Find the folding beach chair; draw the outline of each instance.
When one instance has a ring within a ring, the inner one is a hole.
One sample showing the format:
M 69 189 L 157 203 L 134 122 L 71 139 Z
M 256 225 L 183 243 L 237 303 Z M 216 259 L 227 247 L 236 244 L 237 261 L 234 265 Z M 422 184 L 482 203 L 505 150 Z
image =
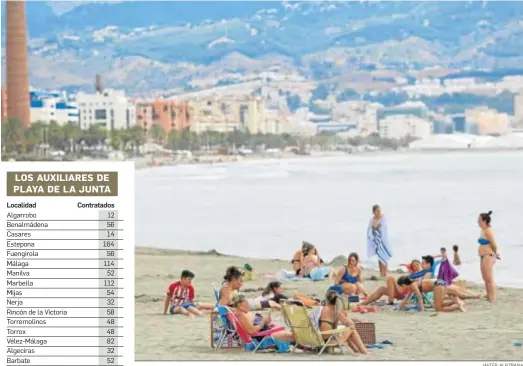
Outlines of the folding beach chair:
M 285 327 L 275 327 L 268 330 L 259 332 L 253 335 L 249 335 L 236 317 L 229 309 L 226 316 L 229 323 L 232 324 L 236 332 L 244 345 L 244 350 L 255 352 L 260 349 L 266 349 L 274 347 L 279 347 L 278 343 L 282 343 L 280 342 L 276 343 L 272 338 L 271 335 L 277 332 L 285 330 Z
M 291 352 L 295 351 L 299 345 L 316 350 L 319 350 L 318 356 L 321 356 L 327 347 L 338 347 L 343 354 L 343 346 L 339 341 L 339 337 L 345 330 L 345 328 L 339 328 L 328 331 L 319 331 L 312 322 L 305 307 L 294 304 L 286 303 L 282 305 L 282 311 L 286 324 L 292 331 L 296 340 L 296 345 L 292 348 Z M 329 336 L 326 341 L 323 336 Z
M 212 287 L 213 285 L 213 290 L 217 305 L 219 303 L 220 297 L 219 291 L 214 284 L 213 282 Z
M 218 311 L 222 325 L 220 330 L 220 334 L 216 346 L 215 351 L 219 351 L 227 338 L 237 335 L 236 329 L 232 323 L 228 320 L 227 315 L 231 312 L 227 307 L 216 304 L 216 310 Z

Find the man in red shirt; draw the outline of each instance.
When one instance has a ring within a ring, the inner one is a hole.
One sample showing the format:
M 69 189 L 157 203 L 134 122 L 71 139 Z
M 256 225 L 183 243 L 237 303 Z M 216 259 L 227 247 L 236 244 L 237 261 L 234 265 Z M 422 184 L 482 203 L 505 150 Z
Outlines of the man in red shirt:
M 194 304 L 195 292 L 194 288 L 192 285 L 192 281 L 195 276 L 194 273 L 188 270 L 184 270 L 181 274 L 181 279 L 169 285 L 164 304 L 164 314 L 181 314 L 188 316 L 192 314 L 197 315 L 204 315 L 199 309 L 207 309 L 209 306 L 212 311 L 212 305 L 206 305 L 198 306 Z

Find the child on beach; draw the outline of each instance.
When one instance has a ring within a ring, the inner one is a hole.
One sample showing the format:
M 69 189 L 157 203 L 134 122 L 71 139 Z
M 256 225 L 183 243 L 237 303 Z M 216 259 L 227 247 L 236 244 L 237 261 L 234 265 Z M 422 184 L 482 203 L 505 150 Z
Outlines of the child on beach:
M 195 291 L 192 285 L 192 281 L 195 276 L 194 273 L 188 270 L 182 270 L 180 281 L 173 282 L 169 285 L 164 303 L 164 314 L 182 314 L 186 316 L 195 315 L 202 316 L 203 312 L 199 310 L 212 310 L 214 305 L 206 304 L 201 304 L 197 305 L 194 303 Z
M 456 266 L 460 266 L 461 264 L 460 256 L 458 252 L 459 248 L 458 245 L 454 245 L 453 247 L 454 255 L 453 260 L 453 264 Z
M 447 253 L 446 248 L 442 247 L 441 249 L 440 247 L 440 255 L 436 255 L 432 258 L 438 258 L 447 259 Z

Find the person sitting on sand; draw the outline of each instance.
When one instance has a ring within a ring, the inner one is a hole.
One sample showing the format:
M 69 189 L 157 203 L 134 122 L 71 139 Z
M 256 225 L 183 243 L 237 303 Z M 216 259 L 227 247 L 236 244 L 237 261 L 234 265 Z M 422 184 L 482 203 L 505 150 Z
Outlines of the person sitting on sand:
M 281 305 L 279 304 L 281 300 L 286 300 L 289 298 L 282 293 L 284 289 L 282 283 L 278 281 L 271 281 L 262 293 L 262 296 L 256 299 L 248 299 L 249 305 L 251 310 L 258 310 L 270 308 L 274 310 L 281 310 Z
M 445 281 L 434 279 L 429 279 L 423 280 L 421 286 L 407 276 L 401 276 L 397 282 L 400 287 L 409 289 L 409 294 L 400 304 L 399 309 L 402 310 L 409 302 L 413 295 L 416 295 L 418 300 L 418 311 L 424 311 L 424 306 L 422 293 L 433 292 L 433 301 L 434 309 L 438 312 L 449 312 L 458 310 L 464 312 L 465 310 L 463 301 L 457 297 L 452 299 L 446 300 L 447 292 L 447 287 Z
M 308 251 L 311 247 L 315 249 L 315 253 L 318 257 L 321 265 L 322 264 L 324 263 L 320 256 L 319 256 L 317 251 L 312 244 L 309 243 L 303 240 L 301 249 L 294 253 L 293 258 L 290 263 L 293 265 L 293 270 L 296 271 L 296 275 L 300 275 L 300 274 L 302 267 L 302 263 L 304 255 L 304 253 Z
M 335 276 L 335 271 L 331 268 L 322 266 L 322 262 L 318 256 L 316 248 L 311 244 L 306 246 L 303 255 L 302 264 L 302 268 L 300 274 L 301 276 L 315 280 L 320 280 L 327 277 L 331 280 L 333 280 Z
M 271 323 L 271 318 L 270 313 L 267 317 L 260 314 L 254 314 L 249 311 L 250 309 L 248 299 L 243 295 L 239 295 L 233 302 L 234 313 L 239 322 L 248 334 L 252 336 L 260 332 L 268 330 L 274 327 L 275 325 Z M 280 331 L 272 334 L 271 336 L 278 341 L 294 343 L 295 339 L 293 333 L 289 331 Z M 258 337 L 257 341 L 262 341 L 263 337 Z
M 305 251 L 308 244 L 307 242 L 303 241 L 301 249 L 294 253 L 293 258 L 291 261 L 291 263 L 293 267 L 293 269 L 296 273 L 296 275 L 299 275 L 301 270 L 302 265 L 303 253 Z
M 340 268 L 335 279 L 334 283 L 342 287 L 342 293 L 346 295 L 362 294 L 367 298 L 367 293 L 362 283 L 362 272 L 361 267 L 359 264 L 359 257 L 357 253 L 350 253 L 348 257 L 348 264 Z
M 164 314 L 181 314 L 188 316 L 192 314 L 200 316 L 204 313 L 200 310 L 212 310 L 214 306 L 211 304 L 199 304 L 197 305 L 193 302 L 195 297 L 195 291 L 192 285 L 192 281 L 195 276 L 194 273 L 188 270 L 182 270 L 180 281 L 173 282 L 169 285 L 164 303 Z
M 407 291 L 397 284 L 397 279 L 393 276 L 388 276 L 386 280 L 386 285 L 377 288 L 368 296 L 366 300 L 362 301 L 360 305 L 368 305 L 380 299 L 384 296 L 388 296 L 388 304 L 393 305 L 395 300 L 402 300 L 407 295 L 408 291 Z M 408 275 L 411 280 L 420 282 L 423 278 L 430 278 L 431 274 L 426 270 L 431 268 L 431 256 L 424 257 L 423 264 L 418 260 L 413 260 L 409 265 L 405 265 L 409 270 L 410 274 Z
M 458 266 L 462 265 L 461 264 L 461 261 L 460 256 L 458 252 L 459 248 L 458 245 L 454 245 L 453 248 L 453 265 Z
M 234 300 L 239 294 L 239 290 L 243 283 L 242 277 L 242 273 L 236 266 L 232 266 L 227 268 L 226 273 L 224 277 L 224 282 L 220 290 L 219 295 L 219 304 L 226 306 L 232 306 Z
M 346 344 L 356 353 L 368 354 L 368 352 L 357 331 L 354 323 L 346 314 L 346 312 L 341 310 L 343 307 L 342 302 L 337 292 L 330 290 L 326 295 L 325 306 L 315 308 L 309 315 L 315 327 L 321 332 L 337 329 L 338 325 L 342 325 L 346 327 L 344 332 L 338 339 L 338 344 Z M 331 335 L 326 334 L 322 336 L 326 341 Z

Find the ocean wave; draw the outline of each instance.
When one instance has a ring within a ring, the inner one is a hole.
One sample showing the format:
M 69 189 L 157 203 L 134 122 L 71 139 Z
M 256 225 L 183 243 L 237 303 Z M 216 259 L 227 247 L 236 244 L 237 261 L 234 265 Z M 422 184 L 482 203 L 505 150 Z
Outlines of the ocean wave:
M 263 172 L 251 174 L 242 175 L 241 177 L 244 178 L 281 178 L 289 176 L 291 174 L 287 171 L 282 171 L 278 172 L 269 172 L 263 173 Z
M 180 179 L 185 180 L 221 180 L 226 178 L 228 176 L 224 174 L 220 174 L 222 175 L 202 175 L 184 176 L 180 177 Z

